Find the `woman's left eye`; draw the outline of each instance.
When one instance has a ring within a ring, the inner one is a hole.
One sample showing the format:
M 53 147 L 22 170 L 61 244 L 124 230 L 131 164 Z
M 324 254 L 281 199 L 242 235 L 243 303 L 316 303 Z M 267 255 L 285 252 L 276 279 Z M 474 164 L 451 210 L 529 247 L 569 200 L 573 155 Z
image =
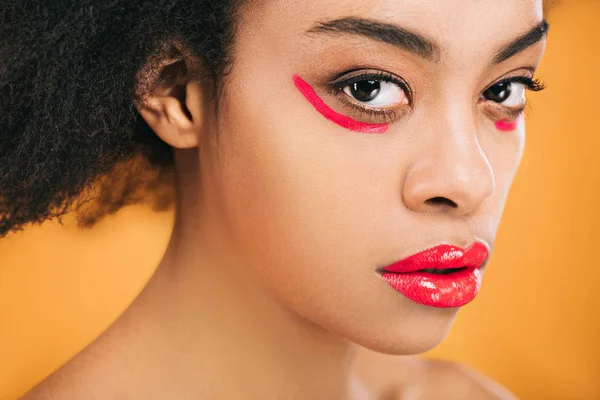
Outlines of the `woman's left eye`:
M 354 100 L 363 105 L 380 108 L 390 108 L 409 103 L 409 100 L 404 90 L 394 83 L 381 80 L 360 80 L 343 87 L 343 92 Z
M 492 86 L 483 92 L 482 96 L 487 100 L 507 106 L 512 108 L 520 106 L 525 103 L 525 97 L 526 85 L 522 83 L 506 81 L 500 82 Z

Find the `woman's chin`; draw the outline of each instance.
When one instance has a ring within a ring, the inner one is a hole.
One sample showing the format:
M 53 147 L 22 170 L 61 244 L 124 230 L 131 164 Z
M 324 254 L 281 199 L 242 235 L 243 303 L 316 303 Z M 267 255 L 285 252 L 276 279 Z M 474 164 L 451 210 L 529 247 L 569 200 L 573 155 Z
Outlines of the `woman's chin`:
M 452 326 L 458 309 L 435 309 L 427 307 L 427 312 L 420 318 L 410 318 L 394 323 L 383 323 L 376 329 L 370 329 L 371 333 L 353 332 L 347 336 L 353 342 L 361 346 L 377 352 L 392 355 L 414 355 L 424 353 L 438 346 L 446 337 Z

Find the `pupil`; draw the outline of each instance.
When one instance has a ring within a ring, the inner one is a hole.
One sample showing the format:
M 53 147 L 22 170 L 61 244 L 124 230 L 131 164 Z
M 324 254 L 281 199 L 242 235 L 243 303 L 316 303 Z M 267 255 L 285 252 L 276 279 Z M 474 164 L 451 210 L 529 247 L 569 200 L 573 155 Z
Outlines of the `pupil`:
M 366 80 L 353 83 L 351 92 L 353 96 L 358 100 L 362 102 L 367 102 L 373 100 L 377 96 L 380 91 L 380 81 Z
M 506 100 L 511 94 L 510 83 L 504 82 L 495 85 L 489 88 L 484 94 L 487 99 L 500 103 Z

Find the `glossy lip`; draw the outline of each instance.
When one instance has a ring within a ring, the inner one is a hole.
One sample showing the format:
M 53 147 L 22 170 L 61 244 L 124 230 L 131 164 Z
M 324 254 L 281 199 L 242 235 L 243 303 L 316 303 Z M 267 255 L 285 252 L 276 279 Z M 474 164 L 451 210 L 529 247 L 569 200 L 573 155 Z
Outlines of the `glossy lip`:
M 442 308 L 449 308 L 460 307 L 472 301 L 476 296 L 481 286 L 482 275 L 481 270 L 489 255 L 488 247 L 483 242 L 476 242 L 465 249 L 447 244 L 442 244 L 428 249 L 385 267 L 379 271 L 384 279 L 395 289 L 413 301 L 428 306 Z M 450 269 L 453 268 L 463 268 L 443 275 L 422 271 L 426 269 Z
M 296 87 L 313 106 L 316 110 L 329 120 L 345 128 L 356 132 L 378 134 L 384 133 L 388 130 L 389 124 L 371 124 L 358 121 L 336 112 L 328 106 L 325 103 L 316 93 L 312 87 L 298 75 L 293 75 L 293 80 Z

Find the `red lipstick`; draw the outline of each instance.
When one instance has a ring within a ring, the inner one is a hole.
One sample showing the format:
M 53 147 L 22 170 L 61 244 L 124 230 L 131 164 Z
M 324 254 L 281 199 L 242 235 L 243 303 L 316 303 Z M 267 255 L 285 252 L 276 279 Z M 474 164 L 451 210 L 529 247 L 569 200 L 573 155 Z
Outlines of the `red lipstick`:
M 442 308 L 449 308 L 460 307 L 472 301 L 476 296 L 481 286 L 482 275 L 481 268 L 488 257 L 489 253 L 487 246 L 480 242 L 476 242 L 466 249 L 446 244 L 434 247 L 413 255 L 405 259 L 385 267 L 381 269 L 382 276 L 392 287 L 413 301 L 428 306 Z
M 373 133 L 377 134 L 384 133 L 388 130 L 389 124 L 373 124 L 357 121 L 344 115 L 338 113 L 325 104 L 325 102 L 319 97 L 311 86 L 298 75 L 293 75 L 293 80 L 296 87 L 313 106 L 316 110 L 329 120 L 347 129 L 358 132 L 365 133 Z

